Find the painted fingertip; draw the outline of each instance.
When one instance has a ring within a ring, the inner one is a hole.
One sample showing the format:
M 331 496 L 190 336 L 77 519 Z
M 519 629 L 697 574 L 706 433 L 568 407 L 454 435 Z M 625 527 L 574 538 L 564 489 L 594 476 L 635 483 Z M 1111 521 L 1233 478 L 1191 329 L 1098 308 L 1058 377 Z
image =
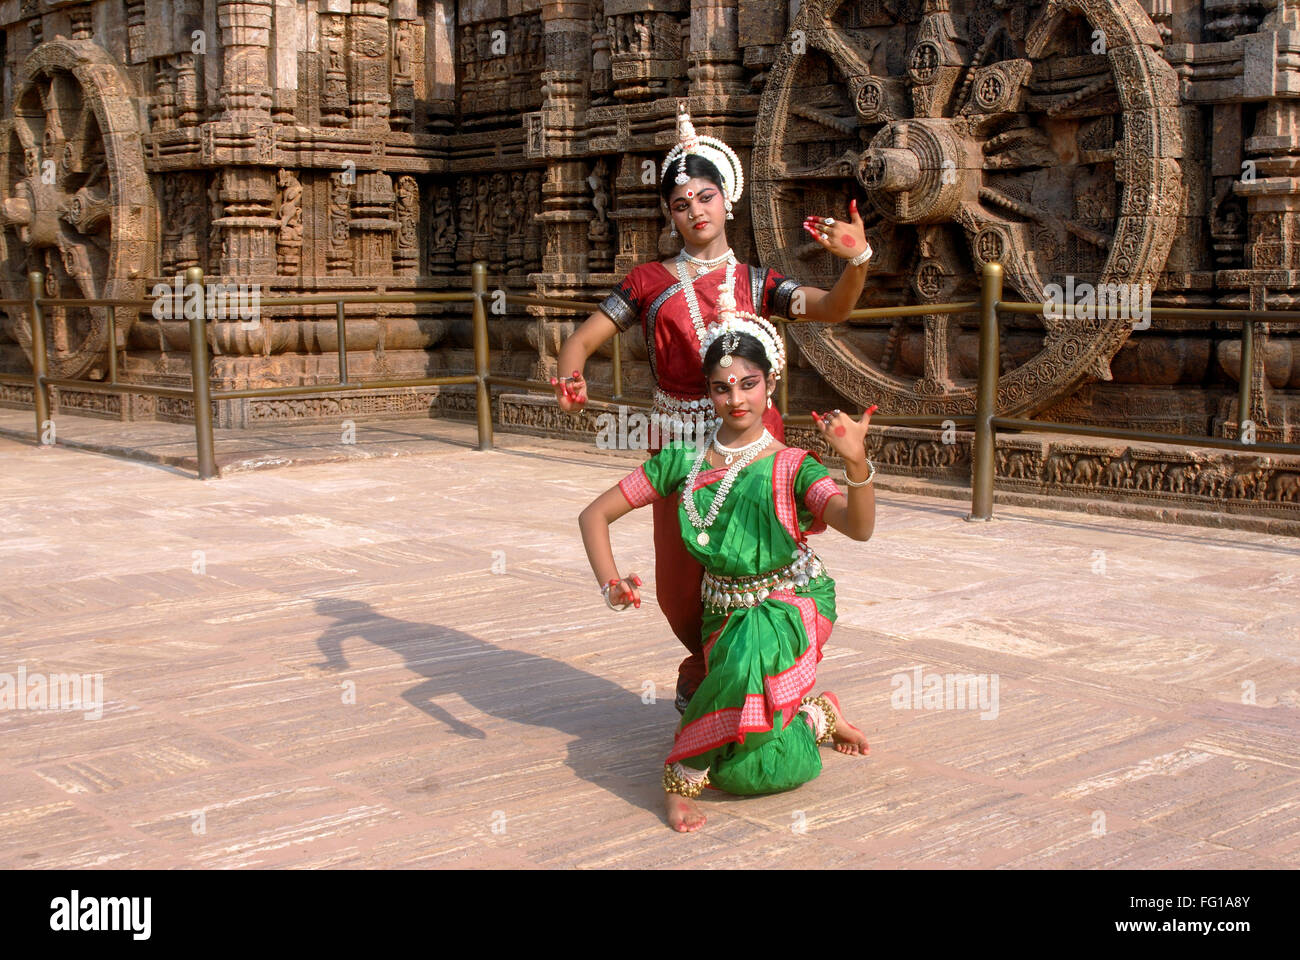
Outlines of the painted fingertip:
M 878 410 L 878 405 L 873 404 L 867 409 L 866 413 L 871 414 Z

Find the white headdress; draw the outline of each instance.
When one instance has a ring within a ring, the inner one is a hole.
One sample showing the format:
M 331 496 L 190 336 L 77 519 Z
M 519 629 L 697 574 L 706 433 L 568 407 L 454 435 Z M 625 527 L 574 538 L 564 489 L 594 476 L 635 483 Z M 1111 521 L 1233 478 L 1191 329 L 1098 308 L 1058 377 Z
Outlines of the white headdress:
M 772 374 L 777 378 L 781 376 L 786 364 L 786 352 L 783 340 L 774 325 L 766 319 L 753 313 L 737 311 L 733 280 L 720 286 L 718 297 L 718 314 L 719 322 L 707 329 L 701 344 L 702 358 L 717 337 L 731 335 L 724 343 L 724 358 L 720 363 L 724 366 L 730 366 L 730 354 L 738 343 L 733 334 L 746 333 L 756 338 L 762 346 L 769 362 Z
M 718 170 L 722 177 L 724 194 L 728 208 L 740 199 L 744 188 L 744 176 L 739 158 L 729 146 L 714 137 L 697 135 L 685 104 L 681 102 L 677 119 L 678 142 L 666 156 L 661 169 L 661 180 L 666 175 L 673 162 L 686 154 L 694 153 L 711 162 Z M 680 185 L 685 184 L 689 179 L 683 161 L 675 182 Z

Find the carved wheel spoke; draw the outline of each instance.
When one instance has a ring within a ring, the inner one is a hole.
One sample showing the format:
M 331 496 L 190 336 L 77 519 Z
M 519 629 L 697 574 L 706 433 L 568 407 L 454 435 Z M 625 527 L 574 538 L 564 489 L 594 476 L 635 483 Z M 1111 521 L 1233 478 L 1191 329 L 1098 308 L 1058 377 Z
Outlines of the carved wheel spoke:
M 1045 286 L 1071 275 L 1097 284 L 1154 281 L 1168 252 L 1182 196 L 1176 77 L 1157 51 L 1159 37 L 1138 0 L 1028 0 L 998 4 L 929 0 L 911 5 L 861 4 L 825 0 L 805 4 L 792 27 L 807 35 L 807 51 L 787 43 L 764 89 L 754 151 L 754 221 L 760 256 L 778 269 L 825 288 L 835 283 L 841 265 L 799 235 L 801 216 L 810 209 L 841 209 L 857 196 L 875 253 L 864 305 L 975 299 L 983 263 L 1002 262 L 1008 298 L 1045 299 Z M 848 398 L 900 413 L 962 413 L 974 409 L 974 318 L 932 314 L 880 327 L 796 325 L 792 333 L 816 369 Z M 1108 363 L 1132 327 L 1121 320 L 1097 322 L 1013 317 L 1008 320 L 999 409 L 1026 414 L 1049 404 L 1087 377 L 1109 377 Z M 871 65 L 887 63 L 890 75 L 872 76 Z M 1105 53 L 1093 50 L 1098 34 L 1106 39 Z

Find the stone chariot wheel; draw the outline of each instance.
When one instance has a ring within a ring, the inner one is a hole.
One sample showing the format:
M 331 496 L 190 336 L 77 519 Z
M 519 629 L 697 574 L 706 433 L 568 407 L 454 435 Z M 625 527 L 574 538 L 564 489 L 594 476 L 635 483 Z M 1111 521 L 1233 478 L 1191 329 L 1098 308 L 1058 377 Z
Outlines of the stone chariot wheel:
M 856 196 L 874 252 L 864 303 L 875 306 L 975 299 L 983 263 L 1003 263 L 1006 299 L 1043 300 L 1049 283 L 1155 284 L 1171 249 L 1183 199 L 1177 77 L 1160 55 L 1160 35 L 1137 0 L 805 0 L 763 92 L 752 162 L 754 228 L 761 260 L 792 276 L 829 288 L 843 265 L 805 237 L 801 225 L 805 214 L 844 211 Z M 897 320 L 890 326 L 795 324 L 791 334 L 808 360 L 844 397 L 897 414 L 955 415 L 974 412 L 974 317 L 932 315 Z M 1003 415 L 1030 414 L 1066 394 L 1087 377 L 1110 379 L 1109 362 L 1132 330 L 1132 320 L 1006 317 L 998 403 Z
M 0 150 L 0 288 L 8 298 L 29 296 L 27 273 L 34 268 L 46 273 L 45 295 L 72 298 L 141 298 L 154 204 L 144 167 L 141 139 L 131 88 L 107 52 L 91 41 L 58 39 L 37 46 L 17 71 L 12 113 L 0 126 L 4 145 Z M 73 308 L 46 310 L 47 359 L 50 375 L 64 378 L 101 377 L 108 345 L 107 308 Z M 8 309 L 9 330 L 31 358 L 31 332 L 26 309 Z M 118 345 L 123 344 L 137 310 L 117 310 Z

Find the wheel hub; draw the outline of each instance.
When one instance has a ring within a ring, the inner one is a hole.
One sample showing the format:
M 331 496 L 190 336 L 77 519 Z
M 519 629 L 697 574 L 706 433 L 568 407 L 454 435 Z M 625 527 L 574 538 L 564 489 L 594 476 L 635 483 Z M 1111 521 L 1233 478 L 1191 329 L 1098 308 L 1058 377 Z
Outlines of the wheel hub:
M 972 147 L 967 121 L 944 118 L 925 118 L 897 121 L 886 125 L 875 134 L 868 149 L 862 153 L 856 174 L 874 208 L 895 223 L 940 223 L 952 220 L 962 201 L 978 198 L 980 163 L 978 146 Z

